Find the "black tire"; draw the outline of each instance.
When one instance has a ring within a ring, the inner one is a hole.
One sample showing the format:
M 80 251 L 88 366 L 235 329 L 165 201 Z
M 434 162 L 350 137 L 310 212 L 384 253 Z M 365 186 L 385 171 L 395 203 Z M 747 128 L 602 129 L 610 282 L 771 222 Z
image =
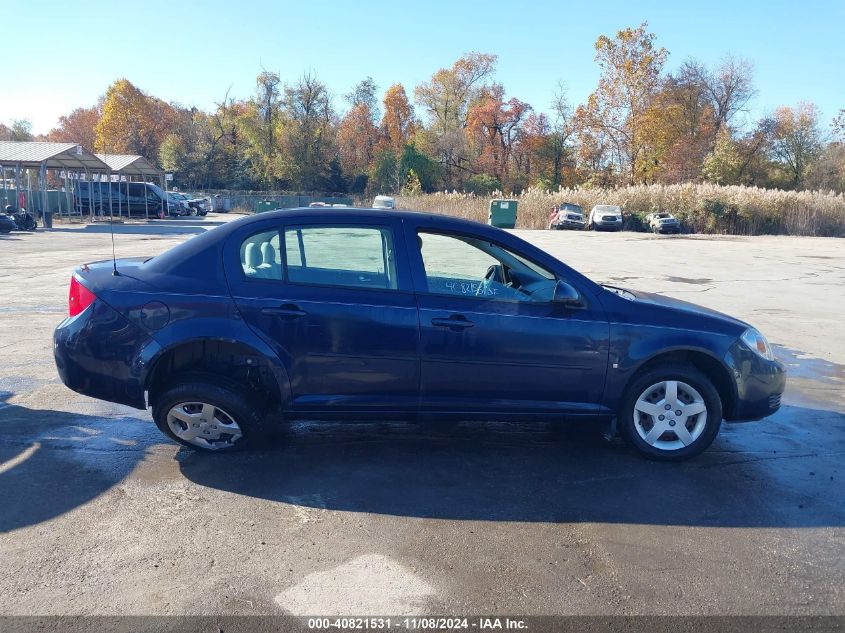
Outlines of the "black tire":
M 153 418 L 158 428 L 166 435 L 178 443 L 195 450 L 207 452 L 231 452 L 255 446 L 266 434 L 264 419 L 266 409 L 262 406 L 258 407 L 252 402 L 248 391 L 237 386 L 217 384 L 210 381 L 193 380 L 176 385 L 162 392 L 156 396 L 152 409 Z M 243 436 L 231 445 L 223 448 L 213 449 L 190 443 L 175 435 L 168 425 L 168 414 L 173 407 L 185 402 L 198 402 L 210 404 L 222 410 L 232 418 L 240 428 Z
M 632 446 L 647 458 L 662 461 L 681 461 L 697 456 L 709 447 L 719 432 L 723 414 L 721 399 L 711 380 L 701 372 L 689 365 L 667 364 L 647 370 L 636 376 L 627 387 L 619 408 L 617 424 L 622 437 Z M 651 386 L 666 380 L 676 380 L 686 383 L 700 394 L 707 408 L 705 425 L 699 436 L 690 444 L 674 450 L 664 450 L 651 445 L 640 436 L 635 425 L 635 406 L 640 395 Z

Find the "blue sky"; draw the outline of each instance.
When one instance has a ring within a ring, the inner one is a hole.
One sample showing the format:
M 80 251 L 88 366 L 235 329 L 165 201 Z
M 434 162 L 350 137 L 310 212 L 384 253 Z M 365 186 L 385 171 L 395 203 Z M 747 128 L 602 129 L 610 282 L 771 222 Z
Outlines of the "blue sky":
M 644 1 L 562 2 L 539 0 L 464 0 L 415 2 L 392 0 L 327 1 L 187 0 L 127 2 L 0 0 L 5 60 L 0 95 L 0 123 L 23 117 L 31 120 L 36 132 L 47 132 L 61 115 L 78 106 L 92 105 L 114 79 L 125 76 L 142 89 L 164 99 L 208 109 L 230 89 L 233 97 L 249 97 L 261 67 L 277 72 L 289 82 L 305 71 L 313 71 L 331 88 L 337 107 L 344 107 L 341 95 L 364 76 L 371 75 L 382 90 L 399 81 L 409 90 L 469 50 L 499 54 L 497 78 L 511 95 L 527 101 L 540 111 L 547 110 L 557 84 L 564 81 L 572 103 L 582 102 L 596 85 L 598 75 L 593 46 L 597 37 L 647 20 L 659 43 L 670 51 L 668 70 L 692 55 L 711 65 L 728 53 L 752 60 L 759 94 L 752 105 L 751 117 L 809 99 L 819 106 L 827 123 L 845 103 L 845 47 L 843 43 L 844 0 L 765 1 L 719 0 L 692 3 Z

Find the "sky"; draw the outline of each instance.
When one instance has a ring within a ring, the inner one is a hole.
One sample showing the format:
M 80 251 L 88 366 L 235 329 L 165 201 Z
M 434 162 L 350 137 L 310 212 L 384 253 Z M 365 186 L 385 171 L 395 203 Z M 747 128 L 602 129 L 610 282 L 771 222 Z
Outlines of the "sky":
M 245 98 L 253 94 L 256 75 L 263 69 L 277 72 L 283 81 L 292 82 L 304 72 L 312 71 L 331 89 L 337 109 L 344 110 L 343 94 L 364 77 L 371 75 L 382 91 L 400 81 L 412 97 L 414 87 L 470 50 L 499 55 L 496 77 L 510 95 L 528 102 L 538 111 L 548 111 L 558 84 L 562 81 L 573 104 L 583 103 L 597 84 L 599 71 L 593 57 L 596 37 L 647 21 L 659 44 L 669 50 L 668 71 L 692 56 L 712 66 L 729 53 L 753 62 L 758 93 L 746 117 L 750 121 L 781 106 L 812 100 L 821 110 L 825 124 L 845 105 L 845 48 L 842 44 L 845 0 L 775 0 L 650 1 L 456 0 L 263 1 L 253 0 L 146 0 L 142 3 L 92 1 L 0 0 L 4 60 L 0 95 L 0 122 L 29 118 L 36 133 L 47 133 L 60 117 L 77 107 L 93 105 L 115 79 L 125 77 L 143 90 L 162 99 L 209 110 L 230 90 L 230 97 Z

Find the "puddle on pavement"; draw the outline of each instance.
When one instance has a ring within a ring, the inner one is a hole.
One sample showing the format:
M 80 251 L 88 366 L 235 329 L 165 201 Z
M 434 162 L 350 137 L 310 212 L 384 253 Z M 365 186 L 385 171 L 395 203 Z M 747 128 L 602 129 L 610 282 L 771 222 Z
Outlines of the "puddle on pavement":
M 697 285 L 702 285 L 707 284 L 712 282 L 713 280 L 709 278 L 691 278 L 671 276 L 667 276 L 664 278 L 668 281 L 676 283 L 681 283 Z
M 845 381 L 845 365 L 841 365 L 807 355 L 802 352 L 777 345 L 772 345 L 776 358 L 786 365 L 788 372 L 788 378 L 797 378 L 816 381 L 827 384 L 842 385 Z
M 65 313 L 68 309 L 65 307 L 52 305 L 48 306 L 41 305 L 41 306 L 2 307 L 0 307 L 0 314 L 36 313 Z

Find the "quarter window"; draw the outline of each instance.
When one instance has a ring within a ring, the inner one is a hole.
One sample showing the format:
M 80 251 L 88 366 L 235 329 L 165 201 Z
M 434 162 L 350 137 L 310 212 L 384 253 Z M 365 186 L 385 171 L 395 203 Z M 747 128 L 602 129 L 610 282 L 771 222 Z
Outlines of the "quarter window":
M 240 257 L 243 271 L 247 278 L 281 280 L 283 279 L 282 265 L 279 248 L 279 230 L 273 230 L 251 235 L 241 244 Z
M 398 289 L 392 232 L 388 229 L 376 227 L 324 226 L 307 226 L 303 227 L 287 227 L 284 232 L 285 251 L 287 266 L 287 279 L 293 283 L 378 289 Z

